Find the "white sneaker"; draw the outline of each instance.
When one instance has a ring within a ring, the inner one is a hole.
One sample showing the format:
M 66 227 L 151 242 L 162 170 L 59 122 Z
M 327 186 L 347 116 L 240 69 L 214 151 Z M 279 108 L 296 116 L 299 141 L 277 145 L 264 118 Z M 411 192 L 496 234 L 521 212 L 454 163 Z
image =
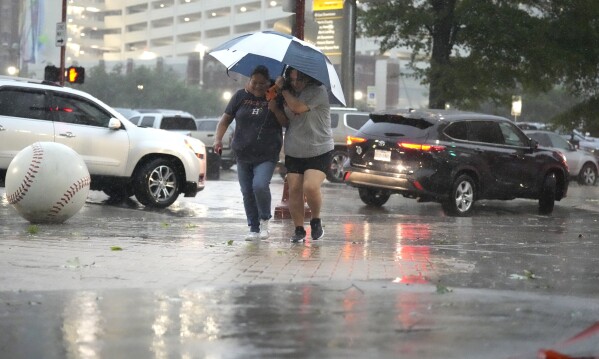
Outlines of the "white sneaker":
M 260 223 L 260 231 L 259 235 L 260 239 L 267 239 L 269 236 L 269 221 L 268 219 L 266 220 L 261 220 Z
M 248 232 L 250 233 L 246 234 L 245 239 L 247 241 L 252 241 L 256 239 L 260 238 L 260 233 L 254 232 Z

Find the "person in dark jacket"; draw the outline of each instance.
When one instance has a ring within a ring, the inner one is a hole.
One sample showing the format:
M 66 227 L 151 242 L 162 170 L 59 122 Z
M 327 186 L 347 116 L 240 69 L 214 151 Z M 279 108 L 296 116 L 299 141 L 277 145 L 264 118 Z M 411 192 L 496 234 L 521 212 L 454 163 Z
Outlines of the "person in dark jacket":
M 229 125 L 235 120 L 236 126 L 232 144 L 237 160 L 237 172 L 248 224 L 250 230 L 245 239 L 250 241 L 256 239 L 265 239 L 269 237 L 269 221 L 272 216 L 270 182 L 274 172 L 282 145 L 282 127 L 277 118 L 269 109 L 269 102 L 266 98 L 266 93 L 272 83 L 268 70 L 265 66 L 260 65 L 254 69 L 246 86 L 235 93 L 229 102 L 220 120 L 216 130 L 214 145 L 214 149 L 218 154 L 222 149 L 222 139 Z

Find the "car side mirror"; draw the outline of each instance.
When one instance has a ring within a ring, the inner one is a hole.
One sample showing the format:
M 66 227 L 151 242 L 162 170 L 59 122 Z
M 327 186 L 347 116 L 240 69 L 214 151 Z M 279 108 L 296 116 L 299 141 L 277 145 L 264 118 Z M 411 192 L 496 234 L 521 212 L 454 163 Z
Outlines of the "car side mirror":
M 538 143 L 536 140 L 532 139 L 529 138 L 530 142 L 529 144 L 530 148 L 534 150 L 538 149 L 539 144 Z
M 116 118 L 111 118 L 109 121 L 108 128 L 112 130 L 117 130 L 121 128 L 122 126 L 122 125 L 121 121 Z

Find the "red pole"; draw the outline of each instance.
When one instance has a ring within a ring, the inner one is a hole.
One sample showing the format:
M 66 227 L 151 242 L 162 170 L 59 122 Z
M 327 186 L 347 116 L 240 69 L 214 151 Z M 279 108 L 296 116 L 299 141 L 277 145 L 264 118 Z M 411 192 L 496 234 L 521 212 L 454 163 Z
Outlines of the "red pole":
M 296 13 L 295 11 L 296 19 L 295 23 L 296 27 L 295 30 L 295 34 L 294 36 L 302 40 L 304 40 L 304 35 L 305 13 L 305 0 L 296 0 Z
M 65 42 L 60 48 L 60 72 L 59 77 L 60 85 L 64 87 L 65 77 L 65 57 L 66 39 Z M 66 23 L 67 7 L 67 0 L 63 0 L 62 3 L 62 20 L 61 20 L 65 25 Z

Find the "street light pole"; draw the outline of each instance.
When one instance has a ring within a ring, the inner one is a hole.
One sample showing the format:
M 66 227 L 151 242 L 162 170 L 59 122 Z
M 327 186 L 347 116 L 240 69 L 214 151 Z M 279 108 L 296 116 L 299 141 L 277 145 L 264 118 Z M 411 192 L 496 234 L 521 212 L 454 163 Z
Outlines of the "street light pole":
M 65 42 L 60 48 L 60 66 L 59 81 L 61 86 L 64 86 L 65 78 L 65 56 L 66 40 Z M 63 24 L 66 24 L 67 4 L 67 0 L 63 0 L 62 3 L 62 20 L 61 20 Z

